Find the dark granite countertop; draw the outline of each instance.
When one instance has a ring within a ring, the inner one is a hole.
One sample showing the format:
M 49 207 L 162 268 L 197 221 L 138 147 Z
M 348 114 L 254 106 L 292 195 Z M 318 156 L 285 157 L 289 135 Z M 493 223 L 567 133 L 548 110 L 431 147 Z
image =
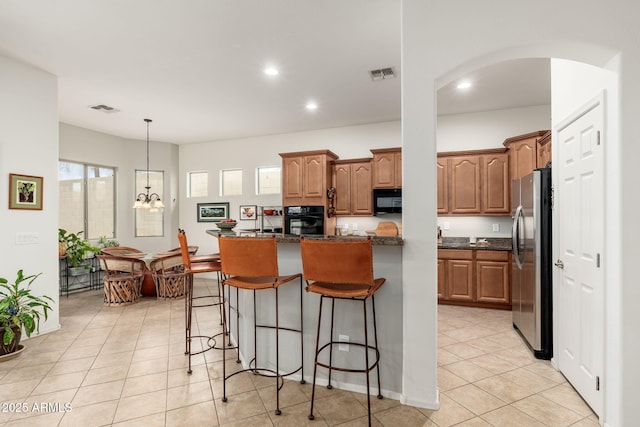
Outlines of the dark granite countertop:
M 511 238 L 478 238 L 478 243 L 474 244 L 469 243 L 469 237 L 443 237 L 443 244 L 438 244 L 438 249 L 470 249 L 485 250 L 508 251 L 512 251 L 512 242 Z M 482 239 L 486 239 L 486 243 L 479 242 Z
M 277 243 L 299 243 L 301 237 L 297 235 L 289 235 L 278 233 L 261 233 L 253 231 L 247 231 L 237 230 L 239 231 L 225 232 L 221 233 L 226 236 L 239 237 L 270 237 L 275 234 Z M 373 245 L 392 246 L 403 246 L 404 240 L 400 237 L 371 236 Z M 343 241 L 347 241 L 353 239 L 364 238 L 367 236 L 306 236 L 305 238 Z M 205 230 L 207 234 L 217 237 L 220 232 L 218 229 Z

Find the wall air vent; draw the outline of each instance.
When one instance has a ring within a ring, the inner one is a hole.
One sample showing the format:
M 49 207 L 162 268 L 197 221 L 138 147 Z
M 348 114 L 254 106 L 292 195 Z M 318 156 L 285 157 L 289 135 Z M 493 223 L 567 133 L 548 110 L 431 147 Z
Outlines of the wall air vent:
M 389 67 L 385 68 L 372 70 L 369 71 L 370 76 L 373 81 L 377 81 L 382 80 L 391 79 L 395 77 L 395 73 L 393 67 Z
M 121 111 L 119 110 L 114 108 L 103 104 L 99 104 L 97 105 L 93 105 L 89 108 L 106 113 L 115 113 Z

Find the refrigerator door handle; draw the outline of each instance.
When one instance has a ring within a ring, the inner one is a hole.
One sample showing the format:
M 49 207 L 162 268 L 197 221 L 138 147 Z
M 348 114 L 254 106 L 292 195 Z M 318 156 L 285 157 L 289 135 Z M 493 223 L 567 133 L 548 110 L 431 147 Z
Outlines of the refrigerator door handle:
M 522 205 L 519 205 L 516 210 L 515 213 L 512 228 L 512 249 L 514 257 L 515 262 L 518 268 L 522 270 L 523 264 L 521 257 L 520 248 L 520 221 L 523 216 L 523 209 Z

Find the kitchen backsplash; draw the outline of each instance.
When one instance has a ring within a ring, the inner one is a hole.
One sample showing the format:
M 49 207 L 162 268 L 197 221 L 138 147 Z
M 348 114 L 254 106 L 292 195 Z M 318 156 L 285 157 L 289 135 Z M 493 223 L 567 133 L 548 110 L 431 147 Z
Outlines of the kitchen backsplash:
M 505 216 L 496 217 L 460 216 L 439 216 L 437 220 L 437 225 L 441 227 L 443 237 L 476 237 L 499 238 L 511 236 L 511 228 L 512 222 L 511 217 Z M 498 231 L 493 231 L 496 227 Z

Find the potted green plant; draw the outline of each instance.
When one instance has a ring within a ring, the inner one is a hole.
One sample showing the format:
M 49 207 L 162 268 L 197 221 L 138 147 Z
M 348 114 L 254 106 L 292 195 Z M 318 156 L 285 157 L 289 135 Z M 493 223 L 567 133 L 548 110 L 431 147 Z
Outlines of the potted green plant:
M 41 274 L 24 276 L 23 269 L 19 269 L 14 283 L 10 283 L 6 278 L 0 277 L 0 330 L 2 337 L 0 348 L 0 356 L 14 352 L 19 350 L 19 343 L 23 327 L 28 338 L 35 331 L 39 331 L 40 316 L 44 315 L 45 321 L 51 306 L 48 304 L 54 300 L 47 296 L 34 296 L 30 287 L 33 281 Z
M 85 259 L 91 254 L 100 252 L 100 248 L 91 245 L 89 241 L 81 238 L 82 231 L 75 233 L 69 233 L 63 229 L 59 229 L 59 242 L 66 242 L 66 256 L 68 265 L 70 269 L 69 274 L 73 276 L 78 275 L 85 274 L 88 272 L 89 266 Z
M 100 249 L 104 248 L 115 247 L 119 246 L 119 242 L 118 241 L 114 239 L 110 239 L 105 236 L 101 236 L 98 240 L 97 245 Z

